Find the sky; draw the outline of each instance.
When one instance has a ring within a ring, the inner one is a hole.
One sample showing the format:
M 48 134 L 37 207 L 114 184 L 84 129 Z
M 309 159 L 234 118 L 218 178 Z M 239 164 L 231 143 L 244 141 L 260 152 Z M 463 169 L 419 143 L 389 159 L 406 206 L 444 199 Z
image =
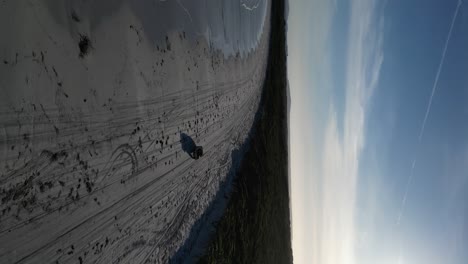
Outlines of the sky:
M 294 263 L 364 263 L 426 264 L 439 263 L 468 263 L 468 164 L 468 4 L 453 0 L 351 0 L 290 0 L 288 22 L 288 75 L 291 97 L 290 126 L 292 234 Z

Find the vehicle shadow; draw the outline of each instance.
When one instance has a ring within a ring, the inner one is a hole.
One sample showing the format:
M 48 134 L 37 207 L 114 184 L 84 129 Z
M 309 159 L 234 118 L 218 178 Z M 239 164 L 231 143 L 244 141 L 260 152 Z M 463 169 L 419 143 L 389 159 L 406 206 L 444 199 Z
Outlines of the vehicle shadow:
M 180 133 L 180 141 L 182 148 L 182 150 L 188 154 L 191 158 L 193 158 L 192 154 L 194 151 L 196 147 L 196 145 L 194 141 L 190 136 L 185 133 Z

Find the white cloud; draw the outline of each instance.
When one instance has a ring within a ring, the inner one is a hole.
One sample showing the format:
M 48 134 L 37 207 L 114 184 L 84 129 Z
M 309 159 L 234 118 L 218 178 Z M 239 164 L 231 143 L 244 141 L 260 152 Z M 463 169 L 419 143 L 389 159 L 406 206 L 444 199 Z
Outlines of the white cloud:
M 361 151 L 365 142 L 364 128 L 367 104 L 378 83 L 380 70 L 383 60 L 382 42 L 383 42 L 382 21 L 375 17 L 376 11 L 375 2 L 366 0 L 352 2 L 350 20 L 347 57 L 345 104 L 343 123 L 343 132 L 340 137 L 337 127 L 336 111 L 332 106 L 326 133 L 322 164 L 323 197 L 321 207 L 323 211 L 321 215 L 323 223 L 322 235 L 323 243 L 323 253 L 324 259 L 319 263 L 355 263 L 354 249 L 356 239 L 354 219 L 356 192 L 356 185 L 358 178 L 358 168 Z
M 324 133 L 316 133 L 324 126 L 303 108 L 301 115 L 294 116 L 293 108 L 291 114 L 291 144 L 293 208 L 293 247 L 295 263 L 317 263 L 332 264 L 355 263 L 355 245 L 358 239 L 355 230 L 354 215 L 355 211 L 356 185 L 358 178 L 358 168 L 361 151 L 365 143 L 365 135 L 364 128 L 368 103 L 378 83 L 380 70 L 383 60 L 383 20 L 377 17 L 377 6 L 373 0 L 352 1 L 350 9 L 350 18 L 348 31 L 345 85 L 345 106 L 342 120 L 337 119 L 338 111 L 333 102 L 329 102 Z M 317 82 L 311 79 L 308 83 L 295 83 L 291 79 L 299 78 L 297 73 L 289 76 L 291 84 L 292 107 L 304 108 L 307 102 L 302 101 L 305 94 L 304 87 L 316 88 Z M 295 138 L 302 135 L 295 131 L 299 127 L 307 127 L 306 133 L 312 133 L 316 136 L 324 135 L 316 141 L 321 142 L 319 152 L 315 147 L 320 145 L 309 142 L 312 146 L 303 146 L 305 141 Z M 328 36 L 326 33 L 323 40 L 325 45 L 312 46 L 323 49 L 312 51 L 313 54 L 329 54 L 327 47 Z M 312 56 L 309 69 L 311 76 L 322 58 Z M 299 197 L 294 197 L 294 192 L 300 188 L 309 188 L 310 193 L 306 193 Z M 327 74 L 328 69 L 321 69 L 327 78 L 331 78 L 332 74 Z M 309 179 L 313 179 L 313 187 L 307 184 Z M 304 149 L 308 149 L 317 155 L 307 153 Z M 291 54 L 294 43 L 289 43 Z M 333 84 L 332 80 L 320 83 Z M 299 122 L 311 123 L 309 127 Z M 304 217 L 307 221 L 300 221 L 299 217 Z M 319 64 L 325 68 L 329 63 Z M 295 163 L 294 157 L 301 161 Z M 291 17 L 295 16 L 291 8 Z M 293 61 L 289 60 L 289 68 Z M 302 149 L 296 145 L 301 143 Z M 301 212 L 302 207 L 306 212 Z

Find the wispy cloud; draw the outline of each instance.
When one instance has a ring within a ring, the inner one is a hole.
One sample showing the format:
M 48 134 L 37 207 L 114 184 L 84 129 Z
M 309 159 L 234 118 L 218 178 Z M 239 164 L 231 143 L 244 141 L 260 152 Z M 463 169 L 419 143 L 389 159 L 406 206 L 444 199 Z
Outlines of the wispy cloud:
M 432 88 L 431 93 L 421 127 L 416 148 L 419 149 L 425 129 L 426 123 L 429 116 L 433 100 L 433 98 L 437 88 L 439 79 L 445 60 L 446 54 L 452 34 L 453 28 L 459 12 L 459 10 L 462 4 L 462 0 L 459 0 L 455 9 L 450 26 L 444 46 L 438 68 L 437 70 Z M 404 213 L 405 208 L 409 190 L 414 176 L 414 172 L 416 160 L 416 157 L 413 161 L 410 173 L 405 186 L 405 192 L 401 204 L 397 219 L 397 225 L 400 225 L 402 217 Z
M 361 152 L 365 143 L 365 126 L 368 103 L 378 84 L 381 66 L 384 58 L 383 49 L 383 18 L 378 16 L 376 1 L 371 0 L 353 1 L 350 12 L 348 45 L 346 63 L 345 90 L 345 106 L 341 126 L 337 118 L 337 109 L 331 102 L 329 117 L 324 139 L 321 174 L 322 190 L 320 220 L 320 230 L 315 230 L 320 237 L 320 248 L 316 249 L 318 258 L 314 263 L 355 263 L 355 244 L 357 240 L 355 229 L 355 205 L 359 163 Z M 338 130 L 342 127 L 343 131 Z
M 332 38 L 332 21 L 343 17 L 333 17 L 335 9 L 341 7 L 335 2 L 324 0 L 302 1 L 291 6 L 288 39 L 288 76 L 290 83 L 292 100 L 291 111 L 291 150 L 293 250 L 295 263 L 314 263 L 333 264 L 354 263 L 354 252 L 358 239 L 355 233 L 355 211 L 356 189 L 360 156 L 365 143 L 365 125 L 369 100 L 378 84 L 381 66 L 383 62 L 383 22 L 376 0 L 353 0 L 349 6 L 349 21 L 341 21 L 348 26 L 347 37 Z M 336 76 L 337 72 L 330 68 L 333 42 L 346 42 L 346 56 L 342 60 L 346 68 L 344 76 Z M 335 89 L 333 81 L 338 78 L 344 81 L 344 108 L 334 102 L 332 93 L 337 90 L 342 91 L 342 87 Z M 311 19 L 304 22 L 304 18 Z M 310 9 L 304 8 L 310 5 Z M 310 36 L 305 36 L 309 32 Z

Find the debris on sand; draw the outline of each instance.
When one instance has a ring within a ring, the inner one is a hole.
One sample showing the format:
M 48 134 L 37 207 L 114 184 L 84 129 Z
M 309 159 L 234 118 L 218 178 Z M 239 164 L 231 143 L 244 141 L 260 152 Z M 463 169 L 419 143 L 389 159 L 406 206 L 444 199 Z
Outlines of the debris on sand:
M 89 38 L 85 35 L 80 35 L 79 47 L 80 51 L 79 57 L 82 58 L 87 55 L 91 46 L 91 42 Z
M 78 23 L 81 22 L 81 19 L 80 19 L 74 9 L 73 11 L 72 9 L 71 13 L 71 17 L 74 21 Z

